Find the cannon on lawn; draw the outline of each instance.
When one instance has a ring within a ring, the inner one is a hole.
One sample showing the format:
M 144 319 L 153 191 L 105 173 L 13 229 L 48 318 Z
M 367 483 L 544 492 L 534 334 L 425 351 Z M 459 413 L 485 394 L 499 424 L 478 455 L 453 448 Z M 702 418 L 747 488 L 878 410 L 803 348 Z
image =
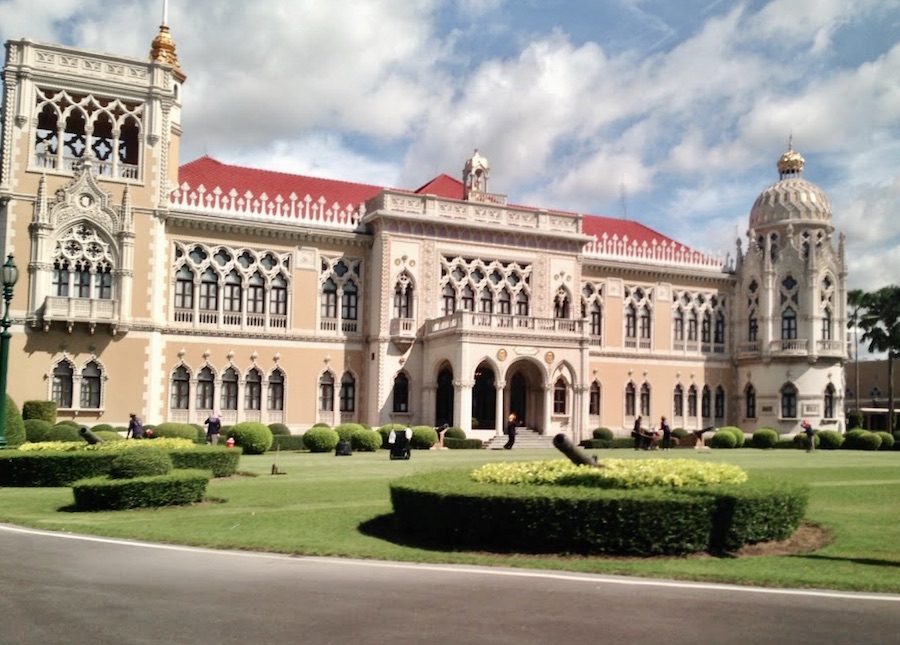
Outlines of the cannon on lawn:
M 85 440 L 88 444 L 93 445 L 101 443 L 104 443 L 104 440 L 96 435 L 90 430 L 86 427 L 81 427 L 79 431 L 80 436 Z
M 574 445 L 570 439 L 564 433 L 559 433 L 553 437 L 553 445 L 576 465 L 584 465 L 601 468 L 604 466 L 596 460 L 594 456 L 589 455 L 580 448 Z

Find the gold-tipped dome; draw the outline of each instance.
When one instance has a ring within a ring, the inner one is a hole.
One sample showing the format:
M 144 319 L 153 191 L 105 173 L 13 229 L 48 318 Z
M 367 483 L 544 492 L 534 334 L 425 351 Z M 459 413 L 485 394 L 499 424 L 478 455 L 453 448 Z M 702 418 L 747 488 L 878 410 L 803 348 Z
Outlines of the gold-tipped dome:
M 832 231 L 832 214 L 830 204 L 824 192 L 814 184 L 801 177 L 805 162 L 802 156 L 790 146 L 778 161 L 779 180 L 764 190 L 755 201 L 750 214 L 749 223 L 751 230 L 790 223 L 804 224 L 817 223 Z
M 152 43 L 149 58 L 150 61 L 170 66 L 173 68 L 173 72 L 177 79 L 182 82 L 187 78 L 181 69 L 178 60 L 176 50 L 176 46 L 169 32 L 169 26 L 162 24 L 158 34 Z

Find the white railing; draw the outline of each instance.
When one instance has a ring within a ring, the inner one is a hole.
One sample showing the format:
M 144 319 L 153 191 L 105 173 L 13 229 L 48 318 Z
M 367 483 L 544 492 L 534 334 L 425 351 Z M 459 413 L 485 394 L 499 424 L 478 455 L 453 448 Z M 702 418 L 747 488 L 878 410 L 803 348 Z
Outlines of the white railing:
M 140 178 L 139 166 L 135 164 L 129 164 L 122 162 L 103 161 L 91 158 L 90 161 L 98 176 L 135 180 Z M 73 172 L 85 159 L 81 157 L 74 157 L 66 155 L 59 157 L 55 154 L 44 152 L 37 152 L 35 156 L 35 167 L 53 170 L 59 169 L 66 172 Z
M 411 318 L 393 318 L 390 322 L 390 328 L 389 332 L 391 336 L 414 336 L 416 332 L 415 320 Z
M 738 343 L 738 354 L 759 354 L 761 351 L 761 342 L 757 340 L 758 341 L 746 341 Z
M 817 343 L 817 348 L 820 353 L 843 353 L 844 349 L 844 344 L 842 341 L 832 340 L 819 340 Z
M 45 301 L 43 317 L 48 320 L 55 319 L 82 321 L 111 321 L 115 319 L 115 300 L 53 296 L 48 296 Z
M 788 353 L 802 353 L 807 351 L 808 344 L 806 339 L 790 339 L 786 340 L 776 340 L 771 342 L 771 349 L 773 352 Z
M 428 334 L 451 330 L 470 330 L 474 329 L 485 330 L 495 329 L 507 332 L 512 326 L 519 332 L 536 334 L 560 334 L 568 336 L 580 336 L 583 332 L 585 321 L 581 320 L 549 318 L 541 318 L 458 311 L 450 315 L 428 321 L 426 329 Z
M 605 233 L 600 238 L 594 237 L 593 241 L 587 243 L 584 248 L 584 255 L 589 258 L 623 260 L 647 264 L 661 264 L 669 266 L 678 266 L 712 270 L 716 272 L 729 271 L 729 266 L 723 258 L 716 257 L 696 251 L 674 241 L 640 241 L 631 239 L 627 236 L 609 235 Z

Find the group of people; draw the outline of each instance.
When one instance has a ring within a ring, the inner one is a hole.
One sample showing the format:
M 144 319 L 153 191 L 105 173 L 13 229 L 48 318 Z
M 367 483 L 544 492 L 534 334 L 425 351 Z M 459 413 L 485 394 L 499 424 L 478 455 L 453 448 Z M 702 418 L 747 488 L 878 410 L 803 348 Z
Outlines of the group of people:
M 208 444 L 217 445 L 222 425 L 220 412 L 216 411 L 206 419 L 205 424 L 207 428 L 206 440 Z M 141 420 L 135 412 L 129 414 L 130 418 L 126 433 L 126 438 L 140 439 L 150 435 L 150 431 L 145 431 Z
M 634 439 L 634 450 L 647 450 L 656 449 L 661 444 L 661 450 L 668 450 L 673 446 L 672 437 L 672 431 L 665 416 L 661 416 L 659 430 L 649 429 L 644 428 L 642 422 L 643 417 L 639 415 L 635 420 L 634 427 L 631 434 Z

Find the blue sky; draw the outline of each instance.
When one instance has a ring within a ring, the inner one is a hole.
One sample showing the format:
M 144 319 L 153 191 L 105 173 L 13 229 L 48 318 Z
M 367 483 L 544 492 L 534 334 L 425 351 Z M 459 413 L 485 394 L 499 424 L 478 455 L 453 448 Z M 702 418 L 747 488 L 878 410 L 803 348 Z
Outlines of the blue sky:
M 491 190 L 507 194 L 512 202 L 638 220 L 699 250 L 733 254 L 735 237 L 746 235 L 747 215 L 757 195 L 777 178 L 775 164 L 790 138 L 807 161 L 805 176 L 830 196 L 836 229 L 847 233 L 851 287 L 871 290 L 900 279 L 900 0 L 785 0 L 736 2 L 681 0 L 254 0 L 169 0 L 169 23 L 185 73 L 182 163 L 207 153 L 225 162 L 411 189 L 442 172 L 459 177 L 464 161 L 476 147 L 492 162 Z M 0 38 L 27 37 L 144 58 L 161 19 L 163 0 L 0 0 Z

